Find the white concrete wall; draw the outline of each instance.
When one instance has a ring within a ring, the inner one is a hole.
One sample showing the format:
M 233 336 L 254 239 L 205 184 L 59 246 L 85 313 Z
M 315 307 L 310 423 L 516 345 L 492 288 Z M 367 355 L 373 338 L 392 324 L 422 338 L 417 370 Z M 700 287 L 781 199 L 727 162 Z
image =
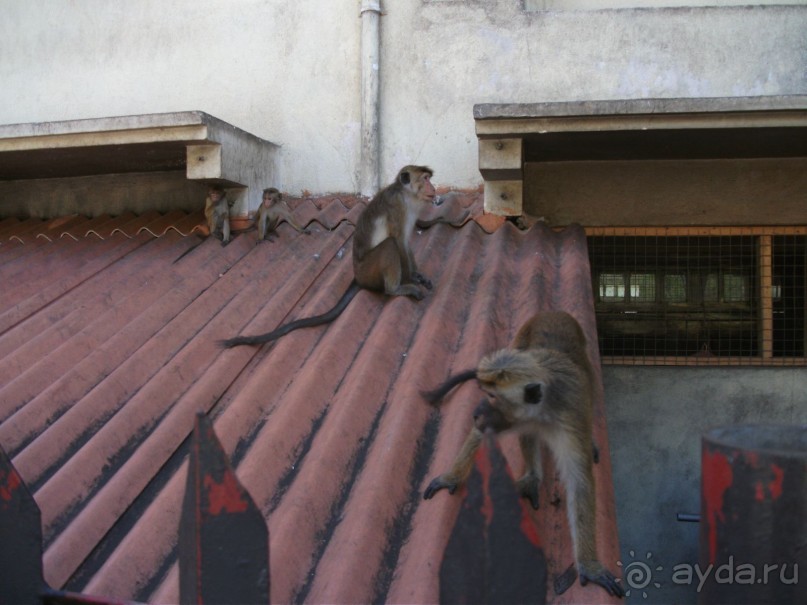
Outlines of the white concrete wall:
M 199 109 L 282 146 L 278 187 L 290 193 L 358 192 L 360 125 L 359 0 L 128 0 L 0 0 L 0 123 L 32 122 Z M 807 94 L 807 6 L 792 6 L 579 11 L 525 11 L 523 0 L 382 0 L 381 41 L 381 179 L 388 182 L 403 163 L 427 163 L 435 169 L 437 184 L 471 188 L 480 184 L 472 105 L 483 102 L 524 102 L 665 97 Z
M 351 0 L 304 1 L 270 0 L 135 0 L 123 2 L 104 0 L 0 0 L 0 123 L 32 122 L 200 109 L 282 147 L 279 188 L 310 191 L 355 190 L 357 181 L 359 117 L 358 6 Z

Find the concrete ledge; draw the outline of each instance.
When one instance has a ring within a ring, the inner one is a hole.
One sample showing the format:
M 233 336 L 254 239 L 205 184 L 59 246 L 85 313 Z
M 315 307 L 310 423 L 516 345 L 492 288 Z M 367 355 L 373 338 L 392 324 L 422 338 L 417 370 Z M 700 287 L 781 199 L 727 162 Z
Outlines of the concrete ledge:
M 485 181 L 485 209 L 490 212 L 509 214 L 522 212 L 523 202 L 517 192 L 523 190 L 524 166 L 529 163 L 583 161 L 788 158 L 807 158 L 807 95 L 787 96 L 674 99 L 647 99 L 515 104 L 477 104 L 473 109 L 479 148 L 479 169 Z M 501 188 L 507 182 L 506 202 L 502 204 Z
M 65 121 L 6 125 L 0 126 L 0 193 L 3 193 L 0 214 L 20 213 L 22 205 L 41 217 L 43 211 L 36 212 L 37 201 L 51 190 L 65 207 L 65 212 L 95 212 L 102 202 L 87 200 L 94 190 L 95 180 L 108 175 L 127 175 L 120 185 L 128 187 L 134 182 L 161 182 L 155 192 L 163 197 L 154 206 L 161 210 L 177 207 L 189 210 L 188 205 L 202 206 L 205 186 L 214 181 L 232 190 L 227 193 L 234 202 L 233 215 L 245 215 L 259 205 L 262 189 L 277 184 L 278 146 L 203 112 L 192 111 Z M 149 189 L 132 194 L 139 200 L 136 208 L 126 207 L 126 195 L 118 195 L 122 208 L 98 208 L 101 212 L 114 213 L 118 210 L 143 210 L 150 197 Z M 104 197 L 108 199 L 115 183 L 103 178 Z M 70 204 L 71 190 L 81 188 L 81 198 Z M 197 186 L 182 184 L 182 180 L 197 182 Z M 167 192 L 175 184 L 182 190 Z M 25 197 L 29 189 L 36 197 Z M 151 175 L 139 179 L 133 175 Z
M 646 99 L 528 103 L 501 104 L 493 103 L 473 105 L 474 120 L 492 120 L 542 118 L 647 115 L 692 114 L 761 113 L 795 111 L 803 116 L 807 106 L 807 95 L 783 95 L 779 96 Z

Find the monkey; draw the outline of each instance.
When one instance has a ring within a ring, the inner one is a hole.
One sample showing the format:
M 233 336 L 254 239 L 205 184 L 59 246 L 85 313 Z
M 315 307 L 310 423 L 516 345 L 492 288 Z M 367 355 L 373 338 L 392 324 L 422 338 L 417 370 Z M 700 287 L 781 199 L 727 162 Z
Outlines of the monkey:
M 221 186 L 214 184 L 209 187 L 207 197 L 205 201 L 205 215 L 210 234 L 222 240 L 222 245 L 228 245 L 230 238 L 229 205 L 231 205 L 226 198 L 224 190 Z
M 301 227 L 294 221 L 281 193 L 275 187 L 268 188 L 263 191 L 262 202 L 256 215 L 254 223 L 257 225 L 258 235 L 258 241 L 262 242 L 276 229 L 281 219 L 283 219 L 297 231 L 309 235 L 310 231 L 306 228 Z
M 473 426 L 449 471 L 433 479 L 423 493 L 424 499 L 431 499 L 440 489 L 447 489 L 451 495 L 466 481 L 473 464 L 473 457 L 488 430 L 496 434 L 508 431 L 516 431 L 525 465 L 524 475 L 515 483 L 519 493 L 529 500 L 534 510 L 539 507 L 538 489 L 542 478 L 540 443 L 545 444 L 551 452 L 566 492 L 567 512 L 577 570 L 582 585 L 593 582 L 603 587 L 610 595 L 622 597 L 625 591 L 613 575 L 596 557 L 595 489 L 593 470 L 596 448 L 592 448 L 592 438 L 594 373 L 586 351 L 586 338 L 578 322 L 566 312 L 545 312 L 534 315 L 519 330 L 510 347 L 493 352 L 482 359 L 475 370 L 468 370 L 450 378 L 437 389 L 423 394 L 430 402 L 436 402 L 459 383 L 474 377 L 486 396 L 475 409 Z
M 409 240 L 416 221 L 420 205 L 433 202 L 436 192 L 431 180 L 433 172 L 428 166 L 410 166 L 401 169 L 393 183 L 376 195 L 357 220 L 353 241 L 353 265 L 355 279 L 359 286 L 370 290 L 381 291 L 390 296 L 408 296 L 421 301 L 424 295 L 419 286 L 432 290 L 432 282 L 417 271 Z
M 335 306 L 321 315 L 296 320 L 283 325 L 270 332 L 254 336 L 239 336 L 218 342 L 228 348 L 242 344 L 257 345 L 272 341 L 294 330 L 329 323 L 339 316 L 361 288 L 381 292 L 389 296 L 407 296 L 419 301 L 425 297 L 422 289 L 431 290 L 433 286 L 432 282 L 417 270 L 409 240 L 415 224 L 420 206 L 433 202 L 436 192 L 431 180 L 434 171 L 426 166 L 407 165 L 399 171 L 394 182 L 379 191 L 362 211 L 357 220 L 353 236 L 353 280 Z

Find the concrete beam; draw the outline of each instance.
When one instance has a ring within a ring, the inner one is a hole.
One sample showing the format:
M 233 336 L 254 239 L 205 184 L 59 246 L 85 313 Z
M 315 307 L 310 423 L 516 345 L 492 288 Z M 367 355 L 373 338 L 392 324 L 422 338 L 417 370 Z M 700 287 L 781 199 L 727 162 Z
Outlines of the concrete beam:
M 533 103 L 511 103 L 505 104 L 491 103 L 474 105 L 473 112 L 478 127 L 480 121 L 515 119 L 620 116 L 626 117 L 643 115 L 668 116 L 690 114 L 720 115 L 735 114 L 755 115 L 763 119 L 779 112 L 799 114 L 804 121 L 807 108 L 807 95 L 782 95 L 776 96 L 709 98 L 638 99 L 616 100 Z
M 499 139 L 480 139 L 478 143 L 479 147 L 479 170 L 485 180 L 519 180 L 523 178 L 523 142 L 521 138 L 503 138 Z
M 521 216 L 523 207 L 523 142 L 521 138 L 501 138 L 497 139 L 479 139 L 479 169 L 485 181 L 484 210 L 497 215 L 514 216 Z
M 278 184 L 278 146 L 202 112 L 193 111 L 55 122 L 35 123 L 0 126 L 0 181 L 15 181 L 18 189 L 22 181 L 41 179 L 64 179 L 53 183 L 55 189 L 71 187 L 74 179 L 81 177 L 97 177 L 102 175 L 183 171 L 188 180 L 218 183 L 226 187 L 239 189 L 232 214 L 245 216 L 259 206 L 262 188 Z
M 789 128 L 796 127 L 807 127 L 807 95 L 724 98 L 650 99 L 515 104 L 477 104 L 473 108 L 477 137 L 482 138 L 497 138 L 563 132 L 582 132 L 693 129 Z
M 187 178 L 192 179 L 219 179 L 223 178 L 221 164 L 221 144 L 201 144 L 199 145 L 188 145 L 186 148 L 186 168 Z
M 520 216 L 523 212 L 523 180 L 500 180 L 498 181 L 486 181 L 484 195 L 484 211 L 502 216 Z

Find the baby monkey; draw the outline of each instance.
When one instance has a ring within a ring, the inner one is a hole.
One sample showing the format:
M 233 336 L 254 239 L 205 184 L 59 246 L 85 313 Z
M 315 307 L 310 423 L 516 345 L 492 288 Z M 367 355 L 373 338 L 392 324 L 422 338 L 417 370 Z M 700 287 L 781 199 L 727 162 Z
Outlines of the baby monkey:
M 222 240 L 222 245 L 226 245 L 230 239 L 230 231 L 229 210 L 230 204 L 227 199 L 223 188 L 220 185 L 214 184 L 209 187 L 206 199 L 204 212 L 210 234 Z
M 566 493 L 567 513 L 578 574 L 582 585 L 593 582 L 601 586 L 611 595 L 622 597 L 625 592 L 612 573 L 597 559 L 594 474 L 595 449 L 592 445 L 593 400 L 594 376 L 586 350 L 586 338 L 578 322 L 569 314 L 562 312 L 543 312 L 535 315 L 520 328 L 511 346 L 484 357 L 475 370 L 468 370 L 450 378 L 438 388 L 422 395 L 434 405 L 455 386 L 474 377 L 486 396 L 474 411 L 474 424 L 450 470 L 432 480 L 424 492 L 424 499 L 430 499 L 442 488 L 453 494 L 466 480 L 472 468 L 474 456 L 487 430 L 497 433 L 517 431 L 525 466 L 524 474 L 517 482 L 518 491 L 538 509 L 538 489 L 542 479 L 541 442 L 551 451 Z
M 293 219 L 290 211 L 281 193 L 275 187 L 264 189 L 261 204 L 255 218 L 255 222 L 258 232 L 258 241 L 262 243 L 271 233 L 275 232 L 280 220 L 283 219 L 296 230 L 301 233 L 310 234 L 309 230 L 298 225 Z

